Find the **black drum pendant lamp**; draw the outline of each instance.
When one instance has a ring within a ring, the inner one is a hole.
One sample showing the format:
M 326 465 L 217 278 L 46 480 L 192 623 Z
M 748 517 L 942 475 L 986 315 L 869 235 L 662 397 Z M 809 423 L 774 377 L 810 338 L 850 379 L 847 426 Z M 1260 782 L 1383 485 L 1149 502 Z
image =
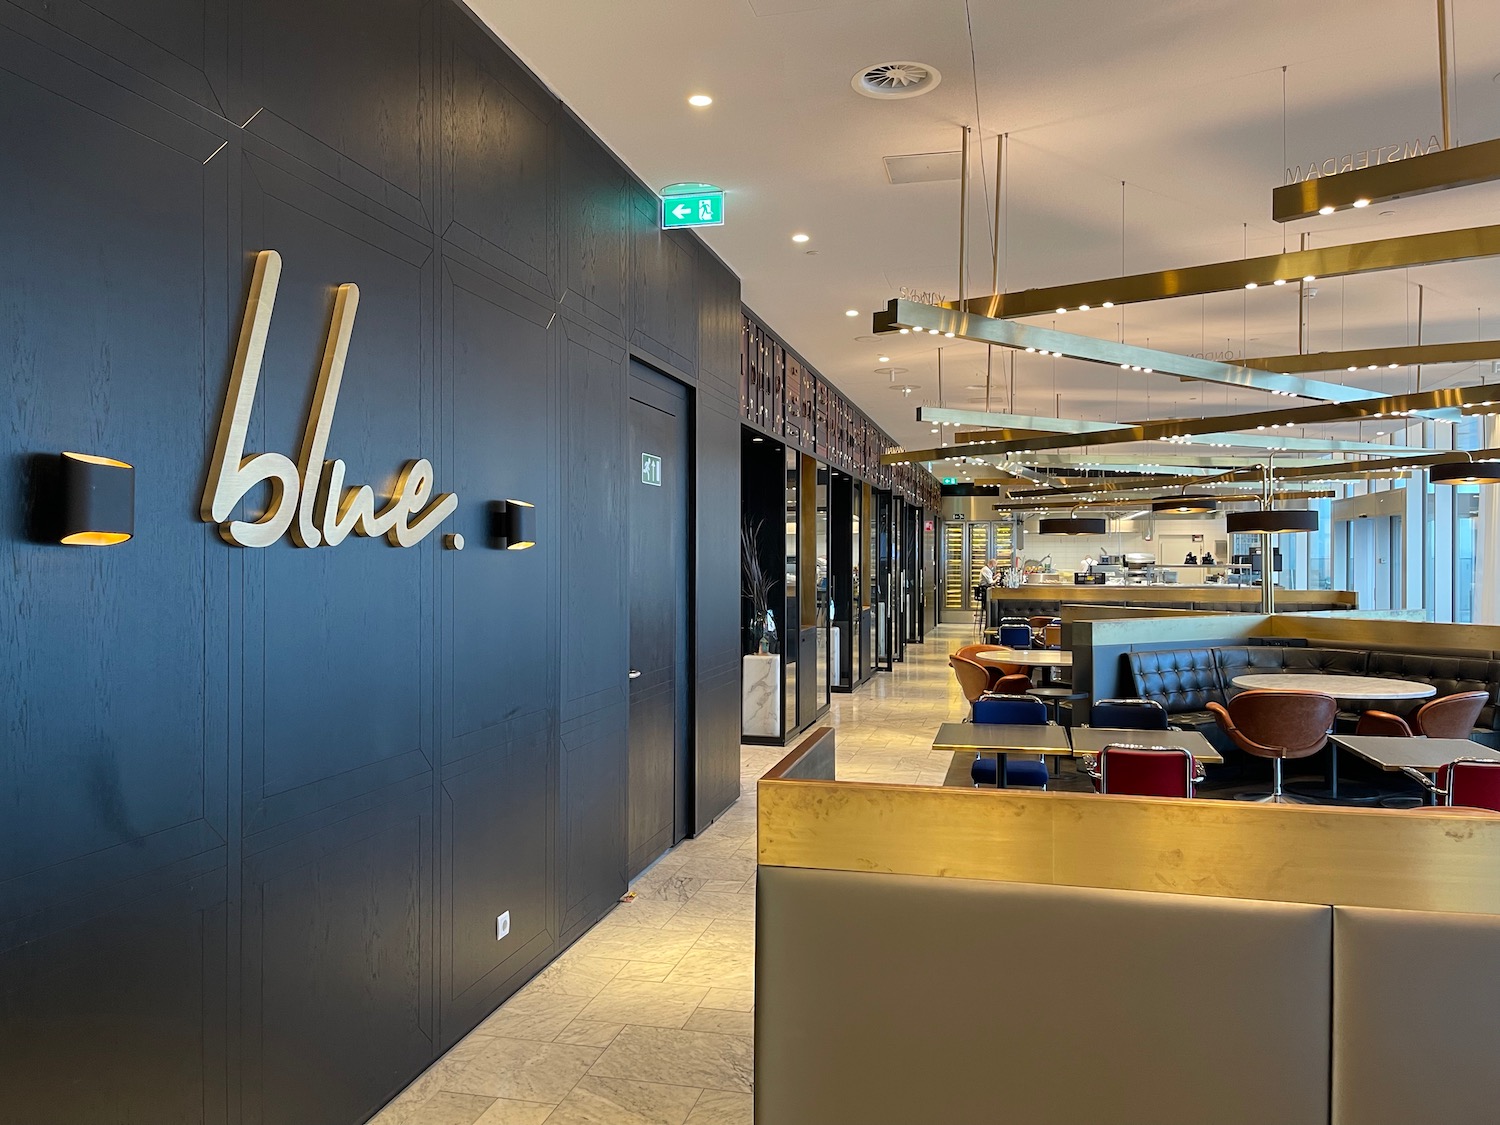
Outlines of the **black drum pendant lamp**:
M 1246 533 L 1267 534 L 1313 532 L 1319 530 L 1319 517 L 1316 511 L 1311 510 L 1276 508 L 1272 506 L 1273 480 L 1272 464 L 1259 466 L 1263 474 L 1263 488 L 1262 509 L 1254 511 L 1231 513 L 1226 516 L 1226 529 L 1231 533 Z
M 1313 532 L 1319 529 L 1318 512 L 1311 510 L 1267 508 L 1261 510 L 1233 513 L 1226 515 L 1226 529 L 1232 533 L 1284 533 Z
M 1435 484 L 1500 484 L 1500 461 L 1492 460 L 1473 461 L 1472 455 L 1465 454 L 1469 459 L 1463 462 L 1453 462 L 1431 466 L 1429 473 L 1429 480 Z
M 1178 497 L 1158 500 L 1152 503 L 1152 511 L 1156 514 L 1205 514 L 1217 512 L 1219 499 L 1209 496 L 1182 495 Z
M 1042 518 L 1039 522 L 1038 533 L 1044 535 L 1105 535 L 1107 531 L 1107 520 L 1099 517 L 1081 517 L 1071 514 L 1067 517 Z

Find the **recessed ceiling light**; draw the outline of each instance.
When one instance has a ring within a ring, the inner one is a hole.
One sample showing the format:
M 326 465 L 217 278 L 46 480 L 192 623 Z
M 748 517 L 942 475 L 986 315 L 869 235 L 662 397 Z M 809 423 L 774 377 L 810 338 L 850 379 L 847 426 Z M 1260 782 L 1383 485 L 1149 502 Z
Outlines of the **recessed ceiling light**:
M 1083 304 L 1079 306 L 1079 311 L 1089 311 L 1091 307 L 1087 304 Z
M 1317 280 L 1315 276 L 1311 275 L 1307 275 L 1302 278 L 1304 283 L 1311 283 Z
M 849 317 L 856 317 L 860 314 L 857 309 L 850 309 L 846 311 L 845 315 Z
M 1245 284 L 1245 289 L 1252 290 L 1258 288 L 1258 283 L 1253 281 Z
M 689 104 L 695 107 L 707 107 L 713 103 L 713 98 L 704 94 L 696 94 L 688 98 Z
M 1274 282 L 1274 286 L 1284 286 L 1287 280 L 1278 278 Z
M 1333 214 L 1336 209 L 1331 205 L 1325 205 L 1319 208 L 1318 214 L 1325 216 Z
M 884 363 L 889 362 L 889 357 L 884 355 L 878 357 L 878 362 Z
M 955 337 L 955 332 L 949 331 L 944 333 L 945 337 L 950 339 Z
M 1357 209 L 1368 207 L 1372 201 L 1368 197 L 1354 200 L 1352 206 Z
M 1056 311 L 1058 315 L 1066 314 L 1067 310 L 1068 309 L 1060 307 Z
M 1114 307 L 1114 303 L 1111 301 L 1106 301 L 1102 303 L 1102 308 L 1108 309 Z
M 939 329 L 933 328 L 928 330 L 930 335 L 939 335 Z
M 800 243 L 804 243 L 810 240 L 810 236 L 805 233 L 798 232 L 791 236 L 793 242 Z
M 904 327 L 899 330 L 899 334 L 910 334 L 911 329 Z

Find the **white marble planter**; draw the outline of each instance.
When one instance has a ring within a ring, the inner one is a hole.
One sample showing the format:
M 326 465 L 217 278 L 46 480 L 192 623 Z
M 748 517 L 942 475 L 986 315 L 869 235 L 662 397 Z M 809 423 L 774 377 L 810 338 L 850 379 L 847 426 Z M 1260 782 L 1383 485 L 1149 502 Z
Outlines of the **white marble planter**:
M 775 654 L 753 654 L 742 657 L 742 736 L 778 738 L 781 734 L 781 707 L 780 656 Z

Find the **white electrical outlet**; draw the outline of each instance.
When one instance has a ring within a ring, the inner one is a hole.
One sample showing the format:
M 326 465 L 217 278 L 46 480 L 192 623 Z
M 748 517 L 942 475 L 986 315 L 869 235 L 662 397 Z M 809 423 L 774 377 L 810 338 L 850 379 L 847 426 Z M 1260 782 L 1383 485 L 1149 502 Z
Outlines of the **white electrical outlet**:
M 496 923 L 496 941 L 502 940 L 510 933 L 510 916 L 508 910 L 497 916 Z

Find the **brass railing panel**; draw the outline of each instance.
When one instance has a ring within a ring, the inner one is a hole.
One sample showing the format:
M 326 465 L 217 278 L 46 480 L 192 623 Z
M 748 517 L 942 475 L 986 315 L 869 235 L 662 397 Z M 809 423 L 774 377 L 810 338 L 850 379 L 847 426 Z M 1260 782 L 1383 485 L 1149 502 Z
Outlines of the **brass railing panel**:
M 764 781 L 760 784 L 759 862 L 763 865 L 893 873 L 1279 901 L 1500 914 L 1500 816 L 1429 816 L 1422 812 L 1065 794 L 1027 794 L 956 788 L 907 787 L 849 782 Z

